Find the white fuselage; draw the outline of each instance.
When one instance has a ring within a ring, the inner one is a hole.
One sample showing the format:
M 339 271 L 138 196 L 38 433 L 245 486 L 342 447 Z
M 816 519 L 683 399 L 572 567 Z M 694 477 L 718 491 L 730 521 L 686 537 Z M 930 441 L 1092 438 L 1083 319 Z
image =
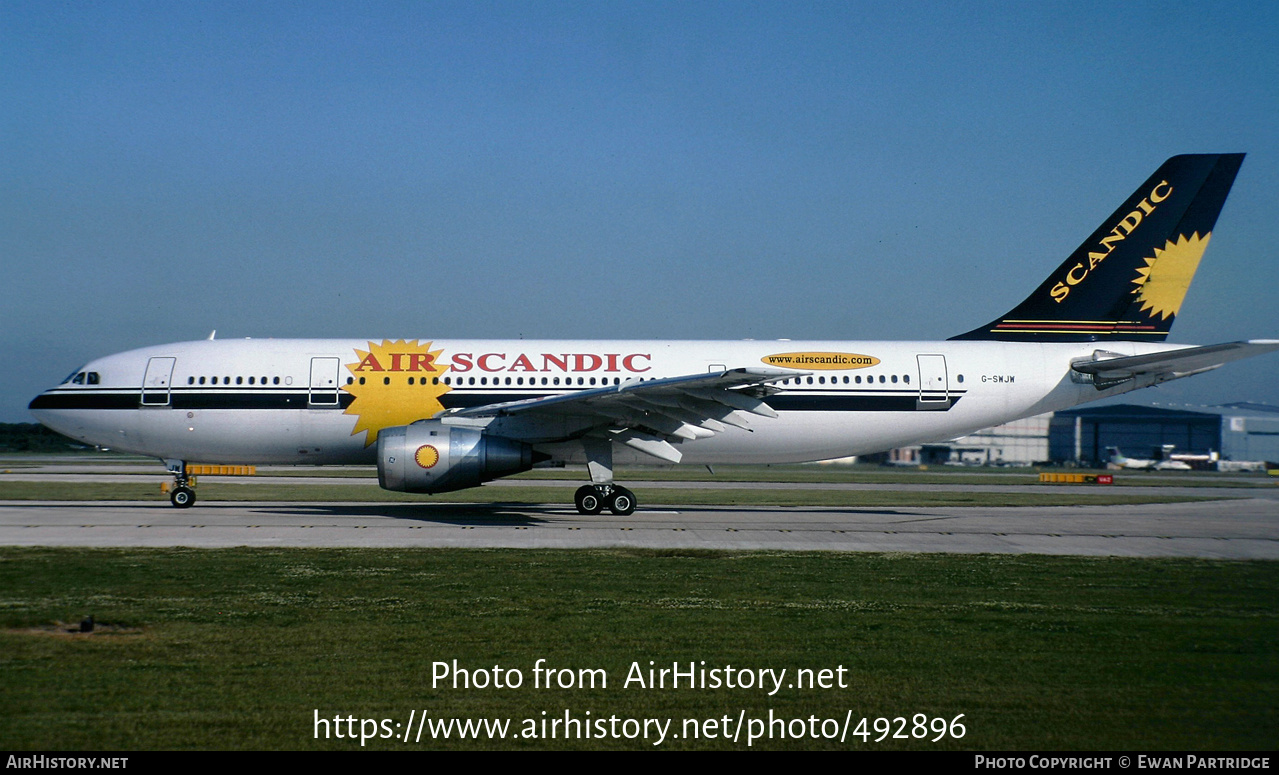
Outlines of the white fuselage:
M 1065 408 L 1152 384 L 1138 379 L 1103 391 L 1071 377 L 1070 363 L 1103 347 L 1110 353 L 1133 355 L 1178 348 L 1167 344 L 1109 342 L 1103 343 L 748 341 L 418 340 L 208 340 L 148 347 L 98 359 L 32 402 L 32 411 L 43 424 L 86 443 L 170 460 L 233 464 L 367 464 L 375 461 L 374 431 L 427 418 L 439 410 L 554 395 L 633 380 L 681 376 L 742 367 L 791 368 L 798 376 L 773 385 L 778 391 L 766 398 L 777 418 L 750 417 L 750 431 L 733 426 L 704 438 L 676 441 L 685 463 L 775 463 L 812 461 L 876 452 L 908 444 L 948 439 L 1019 418 Z M 540 451 L 567 462 L 584 461 L 581 443 L 548 437 L 528 440 Z M 616 449 L 617 462 L 656 462 L 620 444 Z M 439 398 L 421 404 L 416 391 Z M 488 432 L 502 436 L 500 420 Z

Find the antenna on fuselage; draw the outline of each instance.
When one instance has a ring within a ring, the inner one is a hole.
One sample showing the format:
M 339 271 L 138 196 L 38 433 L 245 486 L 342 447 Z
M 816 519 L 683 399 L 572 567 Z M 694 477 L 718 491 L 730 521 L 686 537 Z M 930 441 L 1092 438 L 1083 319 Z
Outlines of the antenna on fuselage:
M 208 337 L 208 341 L 212 341 L 215 340 L 216 333 L 216 329 L 213 329 Z

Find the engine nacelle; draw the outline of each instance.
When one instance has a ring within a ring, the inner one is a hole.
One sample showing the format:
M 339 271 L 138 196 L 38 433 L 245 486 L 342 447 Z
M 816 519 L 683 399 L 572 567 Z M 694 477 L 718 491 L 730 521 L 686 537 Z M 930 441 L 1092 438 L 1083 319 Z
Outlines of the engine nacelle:
M 436 419 L 381 430 L 378 435 L 378 469 L 380 485 L 387 490 L 434 494 L 469 488 L 493 479 L 531 469 L 534 463 L 547 456 L 535 454 L 530 445 L 500 437 L 490 436 L 477 429 L 444 425 Z

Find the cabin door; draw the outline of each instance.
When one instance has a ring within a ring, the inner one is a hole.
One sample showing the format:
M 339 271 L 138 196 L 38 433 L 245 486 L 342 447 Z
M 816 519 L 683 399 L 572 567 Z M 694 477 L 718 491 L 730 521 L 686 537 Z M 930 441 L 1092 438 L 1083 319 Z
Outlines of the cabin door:
M 949 407 L 949 398 L 947 365 L 944 355 L 926 354 L 917 355 L 917 361 L 919 372 L 919 393 L 917 405 L 917 409 L 945 409 Z
M 338 386 L 340 359 L 333 357 L 312 357 L 311 362 L 311 369 L 309 399 L 309 406 L 313 408 L 333 408 L 339 405 Z
M 169 406 L 172 374 L 176 359 L 172 357 L 151 357 L 148 362 L 144 377 L 141 396 L 141 403 L 145 406 Z

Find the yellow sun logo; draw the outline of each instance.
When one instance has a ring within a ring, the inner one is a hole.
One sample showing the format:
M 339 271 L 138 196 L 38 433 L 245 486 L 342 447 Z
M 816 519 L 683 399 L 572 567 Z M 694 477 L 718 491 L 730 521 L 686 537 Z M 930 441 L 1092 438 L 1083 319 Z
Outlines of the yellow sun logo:
M 422 469 L 430 469 L 439 462 L 439 452 L 433 445 L 424 445 L 419 448 L 415 454 L 415 461 Z
M 352 380 L 342 388 L 356 397 L 344 412 L 358 417 L 351 435 L 367 432 L 365 447 L 376 442 L 380 429 L 410 424 L 417 420 L 429 418 L 444 410 L 440 397 L 451 389 L 440 380 L 449 367 L 437 363 L 442 350 L 432 350 L 430 341 L 419 345 L 418 340 L 383 340 L 380 346 L 370 341 L 368 351 L 356 349 L 357 363 L 346 364 Z
M 1169 240 L 1162 249 L 1155 248 L 1153 258 L 1145 258 L 1146 266 L 1138 268 L 1139 277 L 1133 281 L 1138 286 L 1133 292 L 1141 303 L 1141 310 L 1150 312 L 1151 316 L 1159 315 L 1165 320 L 1178 312 L 1211 236 L 1210 232 L 1201 237 L 1196 231 L 1189 238 L 1180 234 L 1176 242 Z

